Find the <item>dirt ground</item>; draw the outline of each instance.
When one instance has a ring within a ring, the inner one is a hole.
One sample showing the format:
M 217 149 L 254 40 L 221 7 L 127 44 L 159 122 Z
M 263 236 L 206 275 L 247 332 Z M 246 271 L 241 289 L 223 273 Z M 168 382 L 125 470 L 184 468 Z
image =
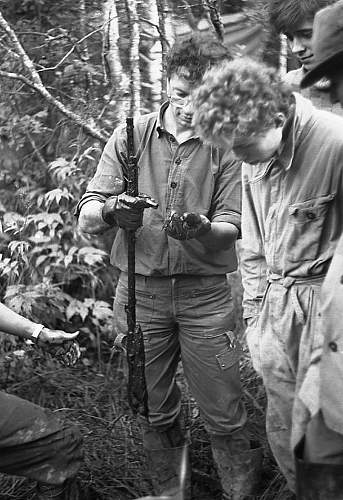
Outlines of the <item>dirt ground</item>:
M 140 430 L 126 403 L 126 388 L 124 376 L 123 362 L 120 355 L 115 355 L 111 360 L 101 366 L 64 368 L 52 361 L 39 363 L 28 379 L 26 370 L 15 366 L 15 373 L 8 372 L 0 377 L 5 383 L 2 388 L 63 414 L 68 421 L 78 424 L 84 437 L 85 461 L 79 475 L 82 483 L 91 486 L 98 500 L 129 500 L 152 493 L 152 488 L 147 471 L 142 446 Z M 291 498 L 277 468 L 270 455 L 264 432 L 264 417 L 265 397 L 262 384 L 251 367 L 248 355 L 242 360 L 242 375 L 244 383 L 244 395 L 249 417 L 249 430 L 252 439 L 260 441 L 264 448 L 264 466 L 260 494 L 255 500 L 287 500 Z M 208 439 L 202 424 L 196 404 L 186 389 L 181 370 L 177 378 L 184 389 L 183 413 L 191 434 L 190 458 L 192 470 L 192 500 L 220 500 L 220 486 L 212 458 Z M 18 499 L 27 500 L 32 496 L 34 485 L 28 480 L 6 476 L 0 476 L 0 500 Z

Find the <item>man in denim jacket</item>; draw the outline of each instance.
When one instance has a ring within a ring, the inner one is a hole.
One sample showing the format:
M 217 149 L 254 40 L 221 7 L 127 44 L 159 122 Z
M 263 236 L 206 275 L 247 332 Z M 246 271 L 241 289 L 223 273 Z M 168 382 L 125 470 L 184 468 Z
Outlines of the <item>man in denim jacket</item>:
M 242 250 L 241 265 L 244 293 L 244 316 L 247 322 L 247 340 L 255 368 L 262 375 L 268 396 L 267 419 L 267 432 L 272 451 L 291 489 L 295 490 L 294 448 L 304 436 L 312 416 L 318 412 L 320 405 L 319 382 L 319 361 L 323 345 L 319 306 L 320 289 L 329 266 L 340 234 L 343 217 L 343 119 L 334 114 L 314 108 L 310 101 L 295 93 L 283 82 L 275 70 L 248 59 L 238 59 L 224 65 L 219 71 L 209 73 L 196 98 L 194 120 L 202 136 L 213 142 L 231 147 L 238 158 L 243 160 Z

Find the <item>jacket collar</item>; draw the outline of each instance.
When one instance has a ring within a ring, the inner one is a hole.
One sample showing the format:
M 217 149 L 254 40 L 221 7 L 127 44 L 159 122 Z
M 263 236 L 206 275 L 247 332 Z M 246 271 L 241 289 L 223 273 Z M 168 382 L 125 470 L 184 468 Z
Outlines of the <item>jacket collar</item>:
M 257 165 L 258 174 L 252 179 L 253 182 L 261 179 L 267 175 L 272 167 L 276 162 L 279 164 L 287 171 L 292 167 L 293 163 L 294 154 L 296 147 L 303 139 L 307 134 L 313 125 L 314 121 L 313 113 L 315 109 L 311 102 L 298 93 L 294 92 L 293 94 L 295 101 L 294 111 L 285 124 L 283 132 L 283 139 L 279 150 L 273 158 L 267 162 L 261 163 Z

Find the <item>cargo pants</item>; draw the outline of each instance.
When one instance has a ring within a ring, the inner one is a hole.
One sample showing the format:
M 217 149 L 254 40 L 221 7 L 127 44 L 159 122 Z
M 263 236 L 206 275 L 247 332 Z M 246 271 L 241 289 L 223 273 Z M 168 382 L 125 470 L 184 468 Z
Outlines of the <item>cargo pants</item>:
M 81 442 L 81 437 L 77 429 L 65 424 L 52 412 L 23 399 L 0 391 L 0 472 L 13 475 L 24 476 L 42 483 L 54 485 L 62 485 L 66 480 L 75 476 L 81 464 L 82 459 Z
M 178 364 L 181 359 L 185 376 L 191 392 L 198 404 L 207 430 L 210 434 L 219 435 L 238 434 L 246 422 L 246 414 L 242 401 L 242 394 L 239 370 L 239 361 L 241 350 L 235 338 L 235 314 L 230 287 L 226 276 L 196 276 L 178 275 L 174 277 L 147 277 L 136 274 L 136 315 L 144 336 L 146 365 L 145 371 L 148 393 L 149 416 L 148 428 L 162 433 L 176 422 L 181 408 L 181 393 L 175 379 Z M 125 307 L 127 303 L 127 275 L 122 273 L 119 280 L 114 301 L 114 321 L 116 334 L 123 334 L 127 332 L 126 314 Z

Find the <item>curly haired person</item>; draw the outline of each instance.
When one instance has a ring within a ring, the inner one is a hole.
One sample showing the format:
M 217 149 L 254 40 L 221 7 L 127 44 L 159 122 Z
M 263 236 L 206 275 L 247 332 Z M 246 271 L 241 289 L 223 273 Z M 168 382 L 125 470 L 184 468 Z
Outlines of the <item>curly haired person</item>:
M 118 126 L 106 146 L 96 172 L 79 204 L 79 226 L 87 233 L 101 233 L 113 224 L 119 228 L 112 247 L 111 261 L 121 272 L 114 303 L 116 334 L 125 334 L 127 330 L 125 307 L 127 303 L 127 237 L 125 229 L 136 230 L 136 274 L 137 320 L 143 331 L 145 347 L 145 375 L 147 383 L 149 414 L 148 419 L 142 419 L 143 438 L 156 493 L 168 495 L 179 486 L 178 472 L 185 438 L 180 421 L 181 394 L 175 379 L 178 364 L 181 359 L 188 385 L 200 408 L 205 425 L 210 436 L 212 448 L 226 498 L 240 500 L 251 493 L 257 476 L 261 455 L 259 448 L 251 448 L 245 429 L 246 413 L 243 405 L 239 371 L 240 347 L 235 337 L 235 313 L 230 286 L 226 274 L 238 268 L 234 244 L 240 232 L 241 206 L 240 164 L 232 159 L 232 152 L 203 143 L 195 133 L 192 124 L 193 111 L 192 91 L 199 86 L 202 76 L 208 68 L 229 57 L 227 49 L 217 41 L 208 37 L 192 36 L 175 44 L 168 55 L 167 68 L 168 100 L 161 105 L 159 111 L 136 118 L 134 126 L 134 140 L 138 158 L 138 178 L 139 190 L 152 196 L 158 203 L 158 208 L 143 208 L 141 199 L 117 191 L 118 180 L 125 180 L 127 167 L 123 157 L 127 150 L 125 127 Z M 191 228 L 186 222 L 192 219 Z
M 334 3 L 335 0 L 272 0 L 269 4 L 269 11 L 270 23 L 277 33 L 282 33 L 286 35 L 290 49 L 300 64 L 300 68 L 290 71 L 284 76 L 284 80 L 292 86 L 294 91 L 300 92 L 305 97 L 310 99 L 316 107 L 342 115 L 343 111 L 339 105 L 330 101 L 330 90 L 331 84 L 330 79 L 324 76 L 320 79 L 312 86 L 305 89 L 301 88 L 301 81 L 304 76 L 310 70 L 314 63 L 313 45 L 312 41 L 313 27 L 313 23 L 316 12 L 325 7 Z
M 291 489 L 295 491 L 295 471 L 294 448 L 302 441 L 313 416 L 317 414 L 322 403 L 319 391 L 319 362 L 323 346 L 319 307 L 320 290 L 340 235 L 343 216 L 343 119 L 335 114 L 315 108 L 309 100 L 291 90 L 280 78 L 275 70 L 248 59 L 237 59 L 209 72 L 195 97 L 194 125 L 204 139 L 232 148 L 237 158 L 243 161 L 241 269 L 244 291 L 243 308 L 247 325 L 246 336 L 255 369 L 262 375 L 268 398 L 266 421 L 268 438 L 273 453 Z M 325 443 L 328 455 L 333 443 Z

